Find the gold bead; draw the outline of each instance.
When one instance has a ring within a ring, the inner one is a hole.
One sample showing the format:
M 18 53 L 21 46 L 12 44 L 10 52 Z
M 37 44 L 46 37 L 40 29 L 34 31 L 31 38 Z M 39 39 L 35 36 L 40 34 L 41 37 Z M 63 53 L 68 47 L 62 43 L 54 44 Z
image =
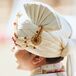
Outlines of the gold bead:
M 15 32 L 14 35 L 17 39 L 18 37 L 16 33 Z
M 33 48 L 34 49 L 36 49 L 35 45 Z
M 25 46 L 28 47 L 28 45 Z
M 27 43 L 27 41 L 24 41 L 24 43 Z
M 35 32 L 38 33 L 38 31 Z
M 24 37 L 24 39 L 27 39 L 27 37 Z

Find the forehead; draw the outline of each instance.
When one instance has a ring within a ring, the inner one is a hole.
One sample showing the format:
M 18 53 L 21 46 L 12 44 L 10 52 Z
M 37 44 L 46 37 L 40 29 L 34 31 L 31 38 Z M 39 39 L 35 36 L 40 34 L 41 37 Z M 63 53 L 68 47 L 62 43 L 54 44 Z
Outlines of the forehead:
M 15 56 L 20 56 L 21 57 L 29 55 L 28 54 L 28 52 L 24 50 L 17 50 L 19 51 L 15 53 Z
M 17 50 L 19 51 L 15 52 L 15 56 L 18 58 L 23 58 L 32 56 L 31 55 L 31 53 L 30 53 L 24 49 L 19 49 Z
M 14 47 L 13 51 L 14 49 L 13 53 L 14 51 L 14 54 L 19 53 L 23 53 L 21 54 L 26 53 L 30 53 L 28 51 L 22 48 L 21 49 L 18 45 L 18 47 Z

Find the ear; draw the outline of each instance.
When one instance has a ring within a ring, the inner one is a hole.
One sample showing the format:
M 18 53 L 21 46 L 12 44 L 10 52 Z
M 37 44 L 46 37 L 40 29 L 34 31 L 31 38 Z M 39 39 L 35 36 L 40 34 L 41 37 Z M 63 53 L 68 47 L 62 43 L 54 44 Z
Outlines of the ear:
M 33 64 L 36 65 L 40 63 L 44 60 L 44 58 L 39 56 L 35 56 L 32 61 Z

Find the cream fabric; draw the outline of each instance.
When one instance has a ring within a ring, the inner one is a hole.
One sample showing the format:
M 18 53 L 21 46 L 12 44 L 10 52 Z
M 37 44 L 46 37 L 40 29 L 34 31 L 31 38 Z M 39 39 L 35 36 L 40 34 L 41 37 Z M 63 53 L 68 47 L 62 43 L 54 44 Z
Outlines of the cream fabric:
M 72 39 L 69 41 L 69 45 L 70 49 L 69 47 L 70 50 L 69 55 L 67 57 L 66 70 L 67 68 L 67 76 L 76 76 L 74 74 L 76 70 L 76 39 Z
M 51 64 L 49 64 L 43 65 L 39 67 L 34 69 L 31 74 L 30 76 L 66 76 L 66 73 L 64 72 L 52 73 L 46 73 L 49 71 L 53 71 L 63 69 L 65 71 L 63 64 L 60 62 L 59 63 Z
M 67 72 L 64 72 L 60 73 L 56 73 L 46 74 L 34 75 L 35 76 L 67 76 L 66 73 Z
M 67 55 L 69 51 L 68 50 L 69 48 L 68 47 L 69 43 L 68 45 L 69 38 L 71 37 L 71 31 L 72 33 L 70 26 L 66 20 L 60 15 L 56 12 L 50 7 L 48 5 L 41 3 L 37 2 L 39 3 L 28 3 L 24 4 L 24 5 L 26 12 L 27 15 L 29 19 L 22 23 L 23 24 L 18 24 L 15 28 L 16 31 L 15 32 L 18 36 L 19 37 L 14 39 L 16 39 L 16 43 L 20 45 L 21 47 L 22 48 L 23 48 L 32 53 L 40 56 L 49 58 L 52 57 L 56 57 L 63 56 L 63 57 Z M 36 31 L 39 31 L 40 27 L 41 25 L 43 28 L 42 32 L 41 33 L 38 37 L 39 38 L 38 40 L 40 41 L 37 41 L 41 43 L 37 45 L 33 44 L 32 39 L 33 37 L 33 40 L 36 35 L 37 35 Z M 49 15 L 49 16 L 47 15 L 47 18 L 45 14 L 50 14 Z M 38 13 L 35 13 L 36 10 Z M 43 20 L 42 24 L 40 21 L 42 21 Z M 19 29 L 19 25 L 21 26 Z M 39 9 L 40 12 L 38 12 Z M 27 39 L 24 38 L 27 37 Z M 37 15 L 36 17 L 34 16 Z M 26 41 L 27 43 L 24 42 Z M 28 47 L 25 46 L 27 45 Z
M 43 3 L 39 2 L 30 2 L 25 4 L 24 5 L 24 6 L 26 13 L 30 19 L 31 22 L 36 26 L 41 26 L 39 25 L 43 26 L 45 31 L 59 30 L 61 27 L 61 26 L 58 19 L 57 18 L 57 17 L 54 10 L 49 6 Z

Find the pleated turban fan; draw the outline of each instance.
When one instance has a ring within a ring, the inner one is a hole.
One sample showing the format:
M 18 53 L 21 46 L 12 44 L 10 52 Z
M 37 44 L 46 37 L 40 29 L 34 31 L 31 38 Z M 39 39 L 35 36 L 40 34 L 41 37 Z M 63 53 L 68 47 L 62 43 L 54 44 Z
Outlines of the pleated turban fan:
M 46 58 L 61 57 L 59 56 L 63 57 L 69 54 L 69 40 L 71 37 L 71 35 L 72 31 L 70 26 L 68 22 L 59 14 L 50 6 L 46 4 L 39 2 L 28 2 L 30 3 L 25 3 L 24 5 L 24 9 L 28 18 L 28 19 L 23 22 L 24 23 L 19 24 L 19 22 L 15 23 L 14 24 L 15 29 L 14 33 L 13 40 L 16 46 L 17 46 L 23 49 L 27 50 L 27 51 L 39 56 L 46 57 Z M 20 25 L 20 29 L 19 27 Z

